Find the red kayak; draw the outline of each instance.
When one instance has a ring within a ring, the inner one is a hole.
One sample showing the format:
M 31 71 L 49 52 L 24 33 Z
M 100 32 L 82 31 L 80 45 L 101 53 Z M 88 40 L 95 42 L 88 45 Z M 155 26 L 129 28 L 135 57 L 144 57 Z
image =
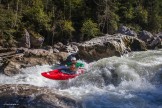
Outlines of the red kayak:
M 56 69 L 52 71 L 46 72 L 41 73 L 41 75 L 47 78 L 55 80 L 66 80 L 74 78 L 77 76 L 78 76 L 83 73 L 84 73 L 84 69 L 80 69 L 80 67 L 77 72 L 73 74 L 67 73 L 64 72 L 68 69 Z

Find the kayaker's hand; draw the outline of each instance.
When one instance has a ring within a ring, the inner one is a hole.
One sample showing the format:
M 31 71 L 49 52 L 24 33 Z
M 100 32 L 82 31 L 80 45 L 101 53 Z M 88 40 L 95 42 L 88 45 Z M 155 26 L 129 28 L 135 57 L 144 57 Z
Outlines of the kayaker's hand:
M 77 69 L 82 69 L 86 70 L 86 68 L 84 67 L 80 67 Z

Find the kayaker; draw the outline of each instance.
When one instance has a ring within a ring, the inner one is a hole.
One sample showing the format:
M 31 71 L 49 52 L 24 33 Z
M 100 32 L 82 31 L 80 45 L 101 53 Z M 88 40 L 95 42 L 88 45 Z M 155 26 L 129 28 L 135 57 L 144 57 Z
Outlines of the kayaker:
M 71 60 L 71 62 L 67 62 L 66 65 L 67 66 L 72 70 L 76 70 L 75 71 L 79 68 L 84 68 L 84 64 L 79 62 L 78 63 L 75 57 L 72 57 Z
M 75 65 L 76 64 L 72 64 L 69 69 L 74 72 L 78 71 L 77 70 L 77 69 Z

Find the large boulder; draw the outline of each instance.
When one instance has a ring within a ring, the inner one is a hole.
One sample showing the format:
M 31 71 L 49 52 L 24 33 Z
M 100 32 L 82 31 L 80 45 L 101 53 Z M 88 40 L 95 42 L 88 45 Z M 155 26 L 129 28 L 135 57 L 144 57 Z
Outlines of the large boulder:
M 0 66 L 4 69 L 2 69 L 4 73 L 5 74 L 11 76 L 20 72 L 20 69 L 23 68 L 39 65 L 49 64 L 50 65 L 57 63 L 60 61 L 66 60 L 66 59 L 68 55 L 68 53 L 64 52 L 57 53 L 53 53 L 49 51 L 41 49 L 27 49 L 23 48 L 25 49 L 17 49 L 16 52 L 18 52 L 14 54 L 8 57 L 8 55 L 5 59 L 5 64 L 4 62 L 2 66 Z
M 161 40 L 162 38 L 162 32 L 157 33 L 155 36 L 160 37 Z
M 123 34 L 122 39 L 123 43 L 124 42 L 126 48 L 130 50 L 131 51 L 146 51 L 147 49 L 146 43 L 143 41 L 137 38 L 129 36 L 124 36 Z
M 34 48 L 40 48 L 42 45 L 44 41 L 44 37 L 43 37 L 39 34 L 32 31 L 28 31 L 27 29 L 23 29 L 25 30 L 23 31 L 21 39 L 19 41 L 19 45 L 20 47 L 31 48 L 31 47 Z
M 161 46 L 162 34 L 160 33 L 154 35 L 151 33 L 147 31 L 144 30 L 140 32 L 138 38 L 144 41 L 146 44 L 149 50 L 150 49 L 161 48 L 162 44 Z
M 152 33 L 149 32 L 145 30 L 144 30 L 140 32 L 138 38 L 142 40 L 147 43 L 149 40 L 149 39 L 153 37 Z
M 122 26 L 119 27 L 118 32 L 119 33 L 125 35 L 137 37 L 137 33 L 130 28 L 127 27 L 122 25 Z
M 160 36 L 157 36 L 150 38 L 148 42 L 147 41 L 147 46 L 149 49 L 162 48 L 162 38 L 161 40 Z
M 22 32 L 22 36 L 19 43 L 19 46 L 27 48 L 30 48 L 31 46 L 30 39 L 30 35 L 28 31 L 26 30 L 28 29 L 24 29 L 23 34 Z
M 67 94 L 64 93 L 64 95 L 57 90 L 50 90 L 42 87 L 38 87 L 30 85 L 19 85 L 15 84 L 13 85 L 10 84 L 6 85 L 0 85 L 0 108 L 36 108 L 83 108 L 80 102 L 76 101 L 75 98 L 72 97 Z
M 20 64 L 16 62 L 10 61 L 11 62 L 7 61 L 9 62 L 7 63 L 5 68 L 4 69 L 5 74 L 7 75 L 11 75 L 18 74 L 20 70 L 19 69 L 21 68 L 21 64 Z
M 134 37 L 124 35 L 120 34 L 116 34 L 114 35 L 108 35 L 101 37 L 94 38 L 88 41 L 82 43 L 78 46 L 79 50 L 78 53 L 80 57 L 81 58 L 86 60 L 89 61 L 97 60 L 106 57 L 117 56 L 121 56 L 123 54 L 128 51 L 140 51 L 147 50 L 144 42 Z
M 39 48 L 43 45 L 44 39 L 44 37 L 37 33 L 31 31 L 30 33 L 31 35 L 30 40 L 32 49 L 33 48 Z
M 159 33 L 155 35 L 159 40 L 158 46 L 156 47 L 161 48 L 162 48 L 162 32 L 159 32 Z
M 101 58 L 108 57 L 116 55 L 116 56 L 120 56 L 122 52 L 126 49 L 124 45 L 123 43 L 122 45 L 120 38 L 116 38 L 117 41 L 113 40 L 115 39 L 113 38 L 109 35 L 101 37 L 98 38 L 94 38 L 89 41 L 84 42 L 82 43 L 78 46 L 79 50 L 79 55 L 81 58 L 86 60 L 89 61 L 97 60 Z

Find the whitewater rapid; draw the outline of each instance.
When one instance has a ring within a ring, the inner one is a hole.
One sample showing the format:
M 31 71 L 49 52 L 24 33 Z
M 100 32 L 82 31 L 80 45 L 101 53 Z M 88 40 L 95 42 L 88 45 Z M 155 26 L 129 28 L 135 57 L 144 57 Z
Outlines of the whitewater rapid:
M 41 72 L 49 71 L 55 68 L 55 66 L 44 65 L 42 66 L 37 66 L 24 69 L 21 70 L 22 72 L 16 76 L 10 77 L 0 74 L 0 84 L 29 84 L 42 87 L 47 87 L 51 89 L 57 89 L 64 94 L 72 95 L 74 98 L 82 103 L 83 108 L 162 108 L 162 50 L 155 50 L 153 51 L 136 52 L 120 57 L 115 57 L 104 58 L 86 65 L 90 66 L 89 67 L 85 74 L 73 79 L 66 81 L 58 81 L 47 79 L 41 76 Z

